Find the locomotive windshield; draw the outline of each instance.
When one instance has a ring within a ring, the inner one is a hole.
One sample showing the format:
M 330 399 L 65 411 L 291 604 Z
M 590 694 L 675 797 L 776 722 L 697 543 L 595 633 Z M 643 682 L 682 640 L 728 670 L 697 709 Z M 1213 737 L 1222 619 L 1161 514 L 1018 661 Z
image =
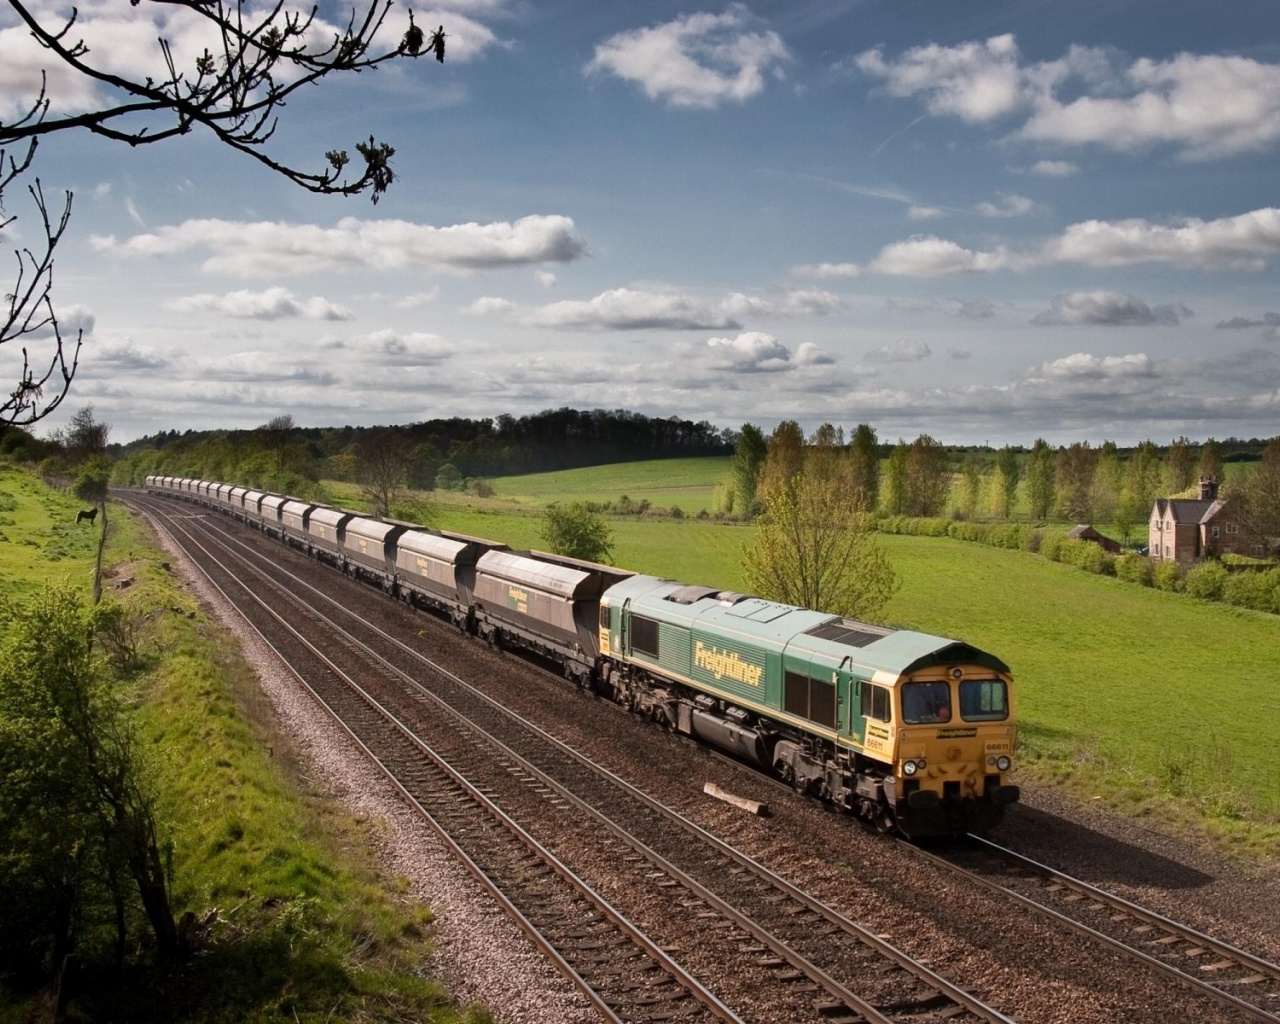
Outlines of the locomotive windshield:
M 951 695 L 949 683 L 943 681 L 936 682 L 912 682 L 902 685 L 902 700 L 903 720 L 905 724 L 933 724 L 949 722 L 951 715 Z
M 966 680 L 960 683 L 960 716 L 966 721 L 1002 721 L 1008 718 L 1009 712 L 1006 684 L 1001 679 L 989 679 L 985 680 Z

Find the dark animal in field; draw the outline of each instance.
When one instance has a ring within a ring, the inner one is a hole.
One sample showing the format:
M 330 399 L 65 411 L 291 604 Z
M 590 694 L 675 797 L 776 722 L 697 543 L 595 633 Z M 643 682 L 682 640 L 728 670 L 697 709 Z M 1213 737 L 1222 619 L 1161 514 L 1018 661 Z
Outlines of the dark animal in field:
M 95 522 L 98 511 L 96 507 L 89 510 L 83 510 L 78 512 L 76 518 L 76 523 L 78 524 L 83 521 L 88 521 L 91 525 Z

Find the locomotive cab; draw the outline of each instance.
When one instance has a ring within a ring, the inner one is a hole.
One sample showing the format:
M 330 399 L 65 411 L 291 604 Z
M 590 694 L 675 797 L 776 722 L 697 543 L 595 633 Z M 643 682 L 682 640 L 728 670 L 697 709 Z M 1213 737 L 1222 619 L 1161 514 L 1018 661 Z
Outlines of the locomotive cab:
M 1019 800 L 1019 788 L 1007 782 L 1015 738 L 1009 679 L 988 665 L 955 665 L 947 667 L 933 667 L 902 677 L 893 690 L 892 721 L 881 725 L 879 731 L 888 735 L 882 749 L 891 756 L 893 771 L 884 781 L 885 797 L 901 829 L 908 834 L 943 834 L 987 829 L 999 821 L 1006 806 Z

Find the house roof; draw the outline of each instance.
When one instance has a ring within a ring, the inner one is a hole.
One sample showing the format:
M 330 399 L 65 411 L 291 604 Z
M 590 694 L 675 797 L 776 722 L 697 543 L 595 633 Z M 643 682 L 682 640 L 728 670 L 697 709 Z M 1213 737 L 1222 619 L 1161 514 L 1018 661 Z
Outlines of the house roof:
M 1160 518 L 1172 518 L 1174 522 L 1185 524 L 1198 524 L 1206 522 L 1225 504 L 1222 500 L 1182 499 L 1169 499 L 1161 498 L 1156 500 L 1155 508 Z

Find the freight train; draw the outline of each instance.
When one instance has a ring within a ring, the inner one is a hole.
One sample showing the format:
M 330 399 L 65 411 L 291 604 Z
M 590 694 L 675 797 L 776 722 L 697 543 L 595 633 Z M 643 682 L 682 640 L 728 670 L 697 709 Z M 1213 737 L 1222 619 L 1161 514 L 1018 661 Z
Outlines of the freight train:
M 555 663 L 566 677 L 662 725 L 736 756 L 884 830 L 918 838 L 987 830 L 1020 795 L 1008 780 L 1016 733 L 1011 672 L 1001 659 L 962 642 L 907 630 L 897 630 L 710 587 L 696 586 L 551 554 L 508 550 L 506 545 L 227 484 L 166 476 L 147 476 L 146 489 L 219 510 L 412 604 L 435 613 L 496 646 L 529 652 Z

